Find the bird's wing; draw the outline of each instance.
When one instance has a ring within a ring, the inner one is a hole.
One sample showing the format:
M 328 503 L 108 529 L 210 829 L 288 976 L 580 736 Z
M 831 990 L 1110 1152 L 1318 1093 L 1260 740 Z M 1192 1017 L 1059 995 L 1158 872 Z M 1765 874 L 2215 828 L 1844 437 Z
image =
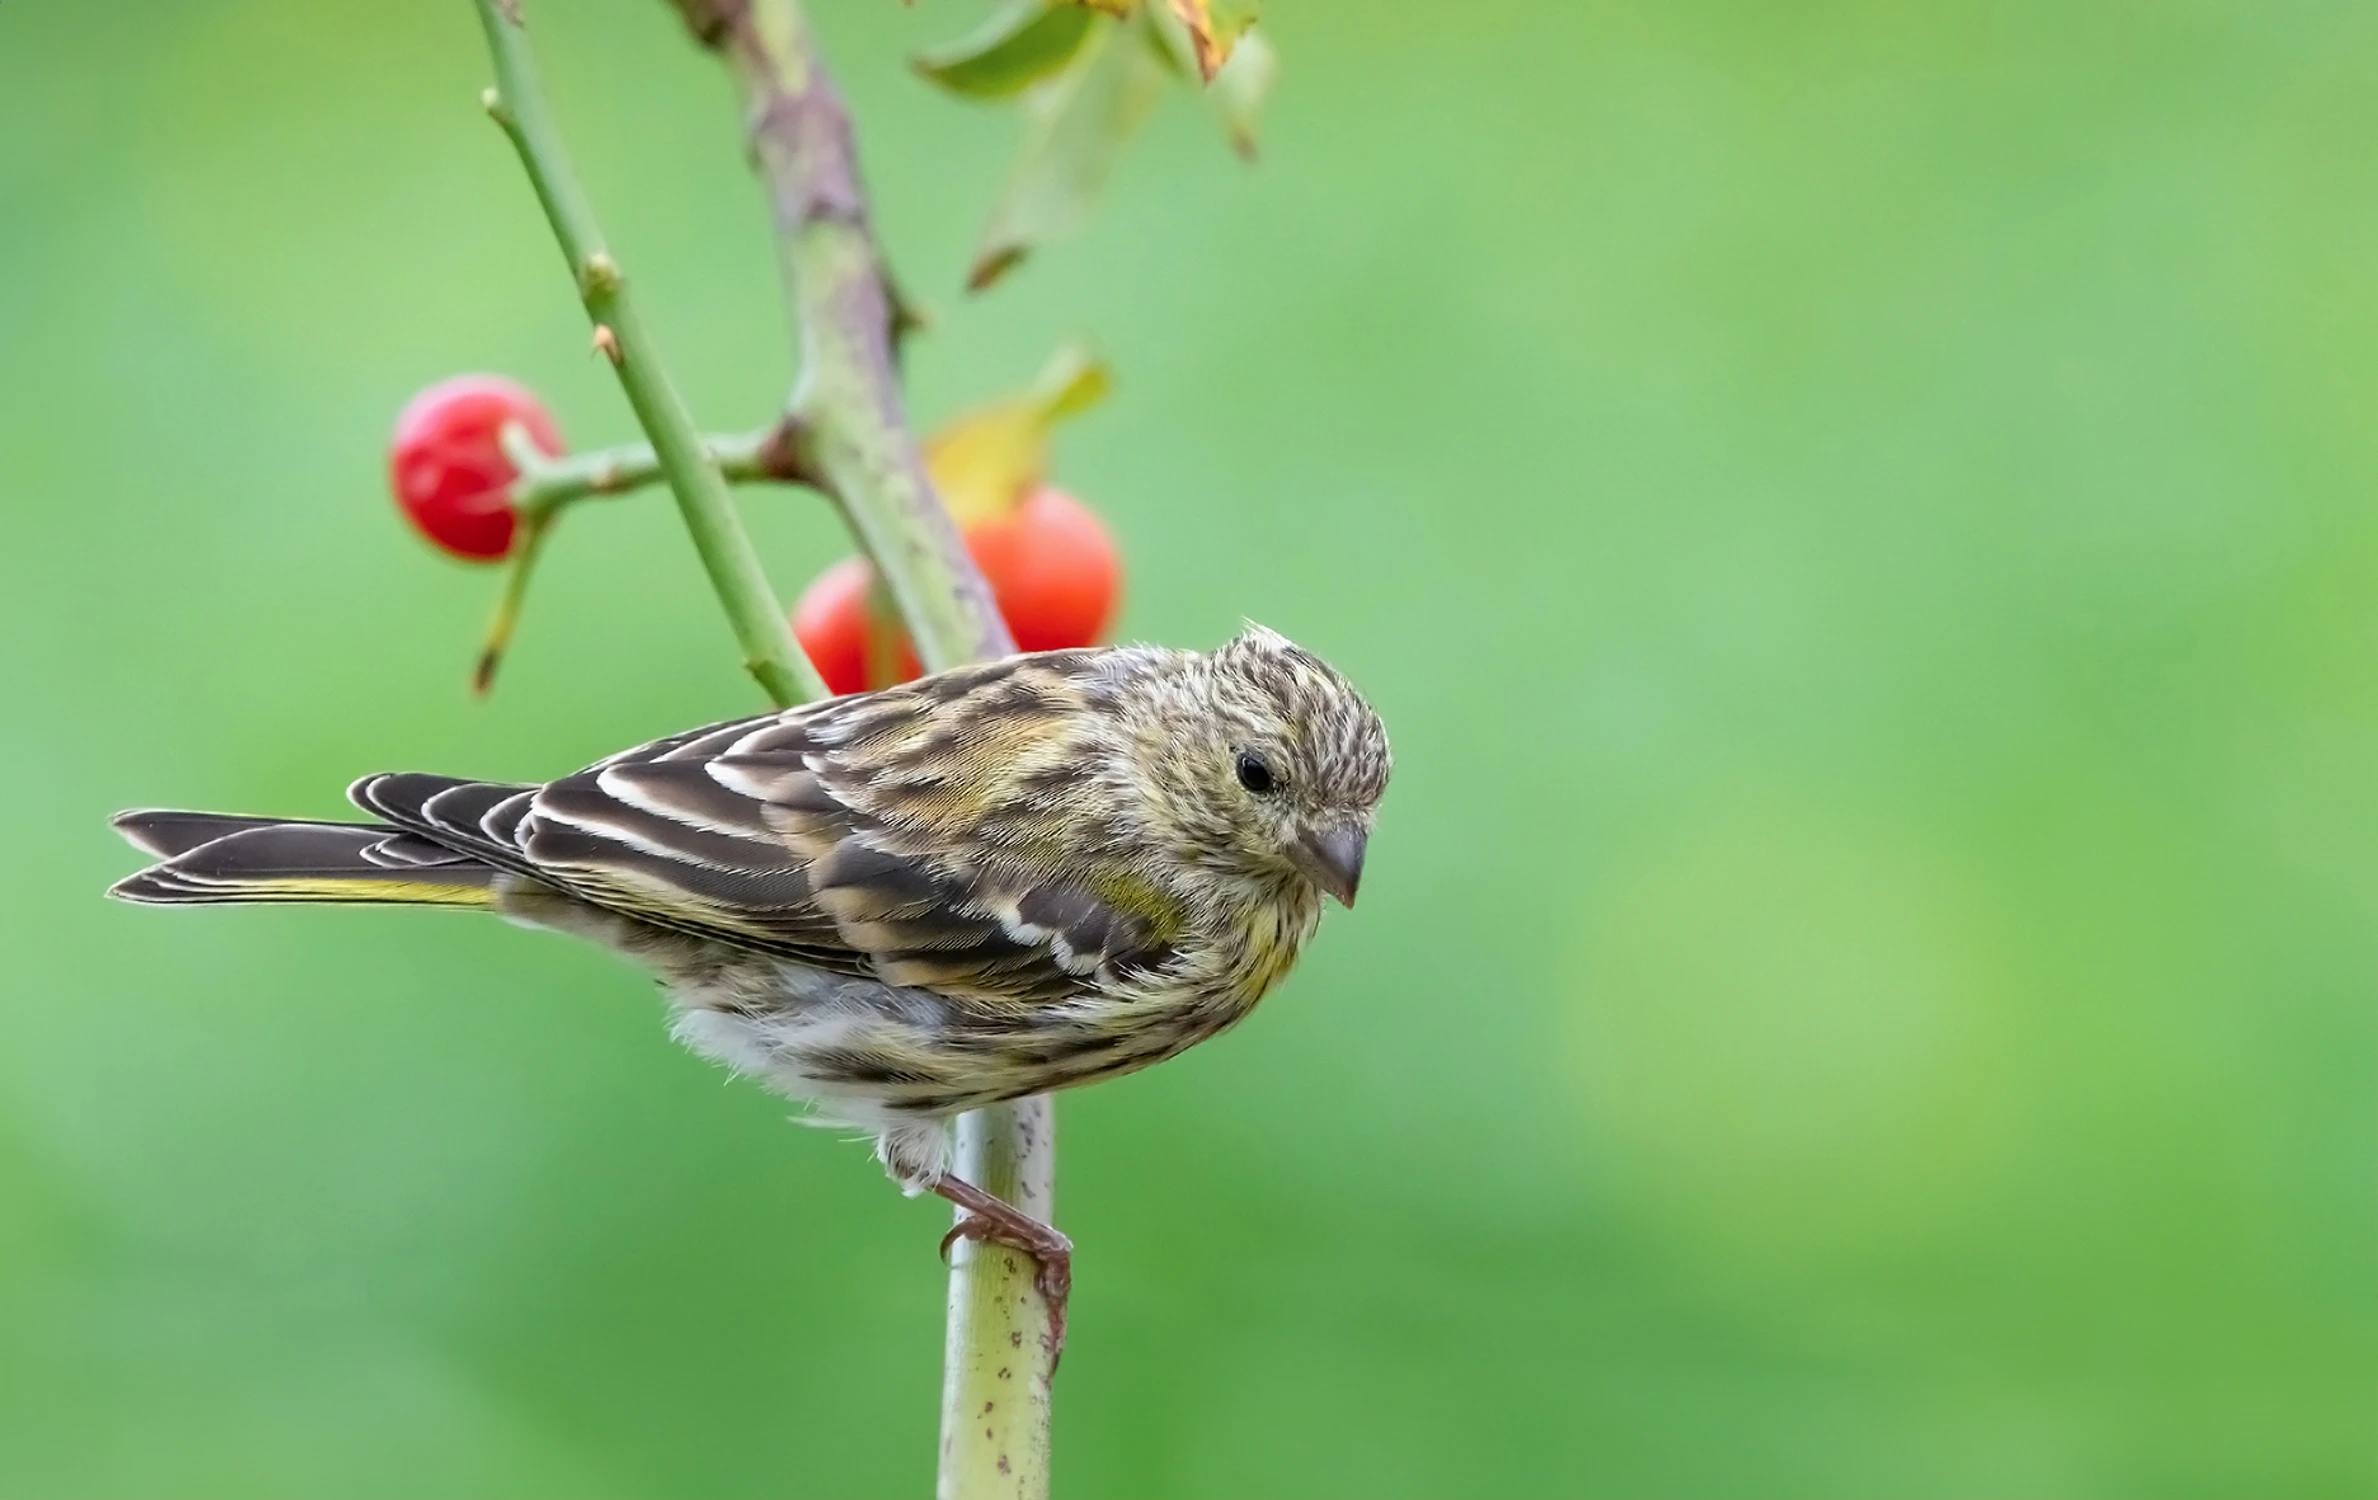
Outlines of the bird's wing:
M 1064 755 L 1048 750 L 1051 717 L 1075 711 L 1062 653 L 1005 662 L 656 740 L 539 788 L 406 774 L 368 778 L 353 790 L 359 804 L 392 822 L 654 925 L 828 969 L 995 1003 L 1054 1004 L 1163 963 L 1179 923 L 1166 895 L 1147 883 L 1091 876 L 1018 855 L 1014 837 L 991 844 L 973 836 L 988 815 L 1020 827 L 998 792 L 1015 788 L 1021 761 L 1035 758 L 1034 795 L 1051 806 L 1081 799 L 1082 785 L 1064 786 Z

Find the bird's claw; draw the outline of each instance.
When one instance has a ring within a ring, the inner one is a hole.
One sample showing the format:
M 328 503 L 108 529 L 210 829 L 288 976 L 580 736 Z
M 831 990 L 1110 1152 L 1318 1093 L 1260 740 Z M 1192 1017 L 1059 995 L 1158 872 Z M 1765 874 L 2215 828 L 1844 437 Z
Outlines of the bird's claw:
M 1049 1308 L 1051 1373 L 1061 1358 L 1066 1339 L 1067 1307 L 1072 1281 L 1072 1242 L 1064 1234 L 995 1198 L 950 1179 L 936 1190 L 968 1210 L 941 1239 L 939 1249 L 945 1263 L 959 1240 L 1005 1246 L 1031 1258 L 1035 1264 L 1034 1285 Z
M 1031 1257 L 1036 1265 L 1035 1284 L 1044 1296 L 1059 1301 L 1069 1293 L 1071 1284 L 1071 1241 L 1052 1229 L 1040 1234 L 1021 1232 L 1009 1225 L 983 1215 L 970 1213 L 960 1220 L 940 1241 L 941 1258 L 947 1263 L 952 1247 L 960 1240 L 1003 1245 Z

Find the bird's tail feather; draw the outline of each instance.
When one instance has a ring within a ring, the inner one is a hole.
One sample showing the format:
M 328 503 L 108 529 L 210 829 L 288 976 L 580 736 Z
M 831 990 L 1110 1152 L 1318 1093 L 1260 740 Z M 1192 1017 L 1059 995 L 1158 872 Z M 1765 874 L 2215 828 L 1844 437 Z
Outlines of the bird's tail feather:
M 486 906 L 492 902 L 495 867 L 432 840 L 381 824 L 330 823 L 163 810 L 120 813 L 112 823 L 132 844 L 162 859 L 111 887 L 110 896 L 148 904 L 291 902 Z

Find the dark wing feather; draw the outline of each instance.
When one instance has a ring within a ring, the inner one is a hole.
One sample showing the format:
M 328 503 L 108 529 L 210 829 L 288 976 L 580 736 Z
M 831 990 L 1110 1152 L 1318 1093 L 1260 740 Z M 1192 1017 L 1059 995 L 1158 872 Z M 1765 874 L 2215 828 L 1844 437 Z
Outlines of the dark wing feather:
M 609 909 L 678 931 L 828 969 L 995 1003 L 1055 1003 L 1164 962 L 1179 919 L 1152 888 L 1133 887 L 1135 911 L 1092 894 L 1085 880 L 1053 873 L 1012 853 L 1016 841 L 969 837 L 984 821 L 1025 817 L 997 800 L 1003 765 L 1083 706 L 1073 680 L 1089 658 L 1068 652 L 946 673 L 903 688 L 839 698 L 776 715 L 713 725 L 630 750 L 540 788 L 402 774 L 368 778 L 352 791 L 358 804 L 400 826 Z M 1045 772 L 1026 781 L 1038 803 L 1060 811 L 1083 801 Z M 982 805 L 955 819 L 950 809 L 977 791 Z M 1043 830 L 1042 846 L 1064 842 L 1069 830 Z M 1059 716 L 1046 725 L 1018 719 L 1033 713 Z

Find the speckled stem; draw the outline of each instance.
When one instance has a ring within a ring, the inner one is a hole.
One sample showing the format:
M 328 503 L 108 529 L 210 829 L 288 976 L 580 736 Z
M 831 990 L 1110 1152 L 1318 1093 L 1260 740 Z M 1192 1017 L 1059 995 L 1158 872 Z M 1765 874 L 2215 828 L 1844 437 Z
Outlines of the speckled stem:
M 903 317 L 870 225 L 847 117 L 798 0 L 672 0 L 697 39 L 726 63 L 745 105 L 752 157 L 771 207 L 785 292 L 793 316 L 802 369 L 787 412 L 807 438 L 807 457 L 891 591 L 925 664 L 934 669 L 1011 653 L 1015 646 L 928 475 L 904 411 L 894 347 Z M 1049 1491 L 1051 1359 L 1049 1311 L 1033 1286 L 1031 1261 L 1011 1249 L 961 1242 L 952 1253 L 938 1493 L 942 1500 L 1041 1500 Z M 956 1175 L 1046 1222 L 1054 1210 L 1054 1108 L 1044 1097 L 968 1114 L 957 1123 Z
M 953 1246 L 947 1317 L 938 1500 L 1043 1497 L 1048 1493 L 1050 1462 L 1051 1361 L 1047 1310 L 1033 1284 L 1033 1264 L 1012 1250 L 962 1240 Z M 1055 1199 L 1054 1102 L 1045 1095 L 961 1116 L 955 1129 L 958 1175 L 1044 1223 L 1053 1222 Z

